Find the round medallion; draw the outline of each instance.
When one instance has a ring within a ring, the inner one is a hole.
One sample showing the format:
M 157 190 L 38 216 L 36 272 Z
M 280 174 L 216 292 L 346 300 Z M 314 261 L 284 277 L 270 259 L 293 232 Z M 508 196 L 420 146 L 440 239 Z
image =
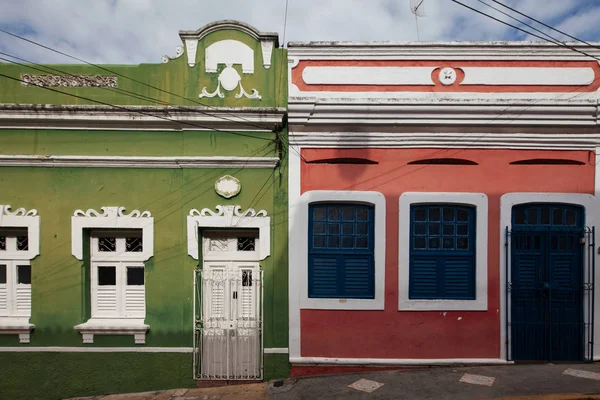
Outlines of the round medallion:
M 455 83 L 457 78 L 457 76 L 456 72 L 453 68 L 447 67 L 444 68 L 440 70 L 439 76 L 440 82 L 444 85 L 451 85 Z
M 218 78 L 222 86 L 225 90 L 230 91 L 236 88 L 241 78 L 239 74 L 231 65 L 227 65 L 225 69 L 221 73 Z
M 241 185 L 240 181 L 236 178 L 232 176 L 228 175 L 224 175 L 215 182 L 215 189 L 216 193 L 225 198 L 230 198 L 235 196 L 239 193 L 241 189 Z

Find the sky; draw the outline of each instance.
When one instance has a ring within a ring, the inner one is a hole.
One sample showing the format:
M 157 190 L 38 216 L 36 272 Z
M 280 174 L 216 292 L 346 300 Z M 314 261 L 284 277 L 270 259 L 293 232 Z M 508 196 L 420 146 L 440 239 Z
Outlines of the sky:
M 450 0 L 424 0 L 424 16 L 418 18 L 419 37 L 417 38 L 416 20 L 410 9 L 411 0 L 288 0 L 286 17 L 286 0 L 0 0 L 0 28 L 93 63 L 116 64 L 159 63 L 163 55 L 174 56 L 176 47 L 182 43 L 178 35 L 179 30 L 195 30 L 213 21 L 224 19 L 235 19 L 248 23 L 261 31 L 277 32 L 282 43 L 300 41 L 418 41 L 540 40 L 474 12 Z M 600 0 L 502 0 L 505 4 L 580 39 L 588 41 L 600 41 Z M 0 32 L 0 51 L 37 63 L 71 64 L 75 61 Z M 531 23 L 491 0 L 459 0 L 464 4 L 530 30 L 489 7 L 486 3 Z M 537 24 L 534 26 L 561 41 L 572 40 Z

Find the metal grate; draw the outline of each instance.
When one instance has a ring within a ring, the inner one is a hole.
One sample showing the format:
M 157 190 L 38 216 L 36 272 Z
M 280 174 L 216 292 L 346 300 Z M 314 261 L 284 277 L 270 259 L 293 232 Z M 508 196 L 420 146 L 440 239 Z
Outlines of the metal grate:
M 126 252 L 142 252 L 143 250 L 143 246 L 142 237 L 127 237 L 125 238 L 126 248 Z
M 238 237 L 237 240 L 237 250 L 240 251 L 255 251 L 255 238 L 251 237 Z
M 28 249 L 28 236 L 17 236 L 17 250 L 20 251 L 27 251 Z
M 262 271 L 234 270 L 220 269 L 212 270 L 195 270 L 194 333 L 194 379 L 203 380 L 262 380 L 263 374 L 262 290 Z
M 101 252 L 115 252 L 116 250 L 116 238 L 114 237 L 99 237 L 98 240 L 98 251 Z

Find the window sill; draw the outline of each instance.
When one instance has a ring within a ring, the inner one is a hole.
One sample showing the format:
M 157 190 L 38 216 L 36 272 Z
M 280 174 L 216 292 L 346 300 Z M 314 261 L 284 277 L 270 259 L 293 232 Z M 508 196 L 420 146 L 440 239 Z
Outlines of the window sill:
M 73 328 L 82 334 L 83 343 L 85 344 L 94 342 L 94 335 L 134 335 L 135 344 L 145 344 L 145 336 L 150 327 L 144 323 L 143 319 L 128 319 L 106 318 L 93 318 Z
M 0 317 L 0 334 L 18 334 L 20 343 L 30 343 L 30 335 L 31 331 L 35 328 L 35 325 L 29 323 L 29 317 Z

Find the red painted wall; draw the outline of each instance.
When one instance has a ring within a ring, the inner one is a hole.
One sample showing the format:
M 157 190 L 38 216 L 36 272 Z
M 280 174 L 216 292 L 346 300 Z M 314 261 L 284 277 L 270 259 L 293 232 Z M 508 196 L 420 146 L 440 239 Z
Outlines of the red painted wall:
M 303 149 L 302 156 L 308 161 L 329 158 L 366 158 L 380 163 L 376 165 L 301 164 L 301 193 L 312 190 L 343 190 L 378 191 L 386 196 L 386 217 L 385 311 L 371 311 L 301 310 L 301 355 L 307 357 L 376 358 L 498 358 L 500 353 L 500 332 L 499 271 L 500 239 L 499 235 L 500 197 L 508 192 L 557 192 L 594 194 L 595 155 L 590 151 L 551 151 L 452 149 Z M 398 312 L 398 202 L 400 194 L 408 192 L 481 192 L 487 194 L 489 203 L 488 262 L 488 311 L 428 312 Z M 508 165 L 513 161 L 533 158 L 560 158 L 580 161 L 585 165 Z M 480 165 L 406 165 L 413 160 L 449 157 L 475 161 Z

